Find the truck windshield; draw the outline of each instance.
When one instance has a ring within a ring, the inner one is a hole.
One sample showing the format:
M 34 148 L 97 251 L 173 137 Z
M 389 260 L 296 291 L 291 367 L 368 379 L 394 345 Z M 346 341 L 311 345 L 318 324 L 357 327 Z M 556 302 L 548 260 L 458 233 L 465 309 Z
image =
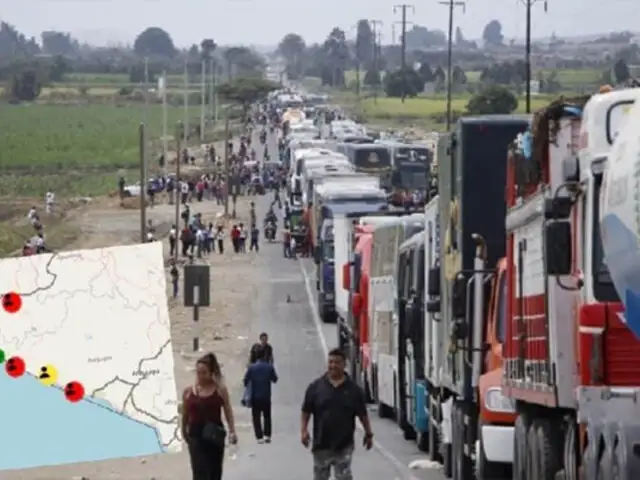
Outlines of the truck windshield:
M 425 166 L 413 166 L 411 167 L 400 167 L 400 178 L 402 187 L 411 190 L 425 190 L 427 185 L 427 171 Z
M 593 202 L 593 224 L 592 241 L 593 247 L 592 252 L 593 272 L 593 293 L 596 300 L 600 302 L 618 302 L 619 298 L 616 291 L 608 268 L 606 264 L 600 234 L 600 224 L 599 220 L 600 214 L 600 197 L 603 178 L 603 174 L 595 175 Z

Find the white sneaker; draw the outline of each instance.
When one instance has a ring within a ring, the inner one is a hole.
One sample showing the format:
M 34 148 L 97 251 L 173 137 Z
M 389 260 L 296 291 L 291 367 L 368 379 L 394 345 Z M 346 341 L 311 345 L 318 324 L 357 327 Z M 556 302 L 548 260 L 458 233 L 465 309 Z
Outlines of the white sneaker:
M 258 444 L 263 444 L 265 443 L 265 439 L 263 438 L 261 438 L 257 440 Z
M 271 438 L 269 437 L 265 437 L 264 440 L 265 443 L 271 443 Z

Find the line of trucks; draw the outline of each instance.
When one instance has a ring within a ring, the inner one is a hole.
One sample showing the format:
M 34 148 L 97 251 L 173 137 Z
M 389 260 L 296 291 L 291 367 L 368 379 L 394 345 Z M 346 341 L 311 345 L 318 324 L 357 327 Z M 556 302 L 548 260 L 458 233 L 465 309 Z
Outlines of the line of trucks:
M 558 100 L 532 116 L 494 115 L 461 118 L 452 132 L 439 137 L 436 149 L 437 167 L 426 181 L 437 185 L 423 210 L 413 211 L 389 208 L 377 178 L 347 170 L 316 176 L 307 186 L 317 277 L 318 312 L 323 321 L 336 323 L 337 342 L 348 354 L 350 375 L 361 385 L 381 416 L 395 420 L 407 440 L 414 440 L 430 461 L 441 463 L 444 476 L 457 480 L 511 478 L 518 480 L 576 479 L 599 480 L 640 478 L 640 197 L 640 104 L 633 109 L 640 89 L 623 89 L 572 100 Z

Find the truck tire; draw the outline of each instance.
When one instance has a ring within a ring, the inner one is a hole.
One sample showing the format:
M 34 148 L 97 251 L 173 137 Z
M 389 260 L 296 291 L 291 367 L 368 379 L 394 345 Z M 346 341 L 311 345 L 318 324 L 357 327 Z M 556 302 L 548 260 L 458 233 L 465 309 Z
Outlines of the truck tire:
M 550 421 L 545 419 L 539 419 L 537 423 L 536 433 L 535 433 L 537 445 L 540 478 L 554 478 L 559 466 L 558 447 L 553 440 L 554 434 Z
M 393 418 L 393 408 L 380 402 L 378 402 L 377 406 L 378 414 L 379 418 L 387 418 L 385 419 Z
M 447 478 L 452 478 L 452 444 L 442 444 L 441 450 L 442 454 L 443 475 Z
M 429 448 L 430 446 L 429 437 L 429 433 L 427 432 L 419 432 L 418 431 L 416 440 L 417 446 L 417 448 L 422 452 L 426 452 L 424 453 L 430 452 Z
M 564 480 L 578 480 L 578 453 L 577 432 L 576 425 L 573 419 L 570 419 L 567 425 L 564 440 L 563 456 L 564 474 Z
M 598 465 L 596 477 L 597 480 L 609 480 L 614 478 L 612 474 L 613 467 L 611 453 L 609 449 L 605 448 L 599 460 Z
M 529 424 L 528 418 L 525 413 L 520 413 L 517 418 L 515 423 L 513 449 L 512 480 L 528 480 L 526 475 L 527 461 L 527 435 Z
M 443 461 L 440 449 L 439 416 L 439 409 L 437 409 L 436 400 L 432 395 L 429 395 L 429 413 L 428 434 L 430 450 L 429 451 L 429 461 L 441 463 Z
M 526 456 L 526 464 L 527 468 L 526 473 L 526 480 L 542 479 L 540 469 L 541 464 L 540 459 L 540 455 L 539 444 L 537 440 L 537 432 L 539 424 L 539 419 L 534 419 L 529 427 L 527 431 L 527 444 L 528 448 Z
M 452 419 L 452 448 L 453 476 L 454 480 L 466 480 L 471 478 L 472 467 L 470 457 L 465 454 L 466 435 L 465 420 L 465 410 L 463 405 L 458 404 L 453 406 Z
M 483 422 L 479 419 L 478 424 L 478 437 L 475 444 L 474 478 L 477 480 L 498 480 L 504 477 L 505 469 L 505 465 L 498 463 L 489 461 L 486 457 L 482 440 L 481 434 Z

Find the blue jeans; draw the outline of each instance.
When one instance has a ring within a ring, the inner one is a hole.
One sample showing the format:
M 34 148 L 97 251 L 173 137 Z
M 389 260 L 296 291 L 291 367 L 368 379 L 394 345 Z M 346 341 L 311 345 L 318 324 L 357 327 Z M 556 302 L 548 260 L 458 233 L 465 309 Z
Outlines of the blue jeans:
M 173 280 L 172 282 L 173 298 L 176 298 L 178 295 L 178 291 L 179 281 L 177 280 Z

